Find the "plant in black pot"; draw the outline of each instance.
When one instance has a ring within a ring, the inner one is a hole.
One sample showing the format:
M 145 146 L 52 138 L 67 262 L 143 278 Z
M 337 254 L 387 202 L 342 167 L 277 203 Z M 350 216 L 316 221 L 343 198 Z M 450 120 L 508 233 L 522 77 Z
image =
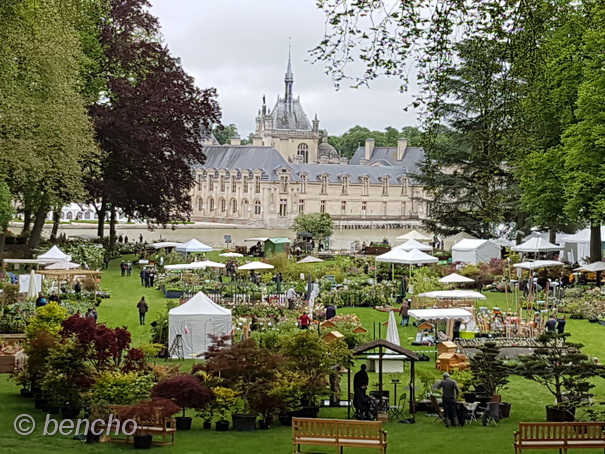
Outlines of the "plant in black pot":
M 220 338 L 214 338 L 213 343 L 206 354 L 207 361 L 203 366 L 204 370 L 211 375 L 223 378 L 225 386 L 238 391 L 242 399 L 243 411 L 234 413 L 232 417 L 234 430 L 243 431 L 255 430 L 258 413 L 253 410 L 251 404 L 252 395 L 265 388 L 265 384 L 273 381 L 281 360 L 278 356 L 267 349 L 260 347 L 254 339 L 249 339 L 233 344 L 229 343 L 230 338 L 225 336 Z
M 171 416 L 179 412 L 182 409 L 170 399 L 158 398 L 152 398 L 151 400 L 138 403 L 138 404 L 127 406 L 120 411 L 118 416 L 121 421 L 125 421 L 129 419 L 134 420 L 136 424 L 136 430 L 133 435 L 134 449 L 150 449 L 153 442 L 153 436 L 144 430 L 145 427 L 167 427 L 171 422 Z M 124 430 L 131 430 L 128 426 L 126 429 L 122 428 Z
M 287 370 L 283 370 L 278 372 L 272 387 L 268 392 L 269 396 L 277 400 L 279 404 L 278 408 L 279 412 L 278 418 L 282 426 L 292 426 L 292 417 L 302 408 L 301 403 L 304 396 L 304 392 L 301 384 L 303 380 L 302 376 L 296 372 Z
M 155 385 L 151 392 L 152 397 L 156 397 L 170 399 L 182 408 L 182 416 L 175 418 L 177 430 L 191 430 L 192 418 L 186 416 L 186 408 L 194 408 L 200 410 L 211 404 L 214 399 L 212 392 L 195 377 L 188 375 L 182 375 L 168 378 Z
M 238 396 L 239 394 L 235 391 L 228 388 L 218 386 L 211 389 L 215 396 L 215 400 L 211 405 L 214 413 L 219 418 L 216 422 L 216 431 L 228 431 L 230 423 L 227 419 L 227 416 L 237 404 Z
M 501 412 L 503 417 L 507 417 L 510 413 L 511 404 L 507 402 L 501 402 L 501 391 L 508 388 L 506 386 L 509 382 L 509 377 L 512 371 L 499 356 L 500 354 L 500 349 L 495 342 L 487 342 L 476 347 L 480 351 L 470 358 L 470 368 L 473 382 L 477 389 L 481 390 L 491 402 L 499 402 Z
M 519 357 L 519 364 L 515 369 L 515 373 L 527 379 L 543 385 L 556 398 L 556 404 L 546 406 L 547 421 L 574 421 L 576 407 L 588 400 L 593 395 L 590 391 L 594 388 L 593 377 L 603 377 L 603 370 L 585 354 L 581 352 L 582 344 L 568 342 L 569 334 L 553 334 L 547 333 L 536 338 L 539 345 L 532 354 Z

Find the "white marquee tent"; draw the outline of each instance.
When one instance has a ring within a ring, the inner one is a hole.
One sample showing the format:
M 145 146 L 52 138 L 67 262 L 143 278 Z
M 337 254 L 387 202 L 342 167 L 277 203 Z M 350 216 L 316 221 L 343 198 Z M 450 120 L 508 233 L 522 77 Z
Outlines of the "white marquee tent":
M 429 245 L 420 243 L 420 242 L 414 239 L 411 239 L 400 245 L 395 247 L 395 249 L 400 249 L 406 251 L 411 251 L 412 249 L 416 249 L 422 251 L 432 251 L 433 248 Z
M 38 260 L 52 261 L 57 262 L 68 262 L 72 259 L 71 255 L 66 254 L 62 251 L 56 246 L 54 246 L 45 253 L 38 256 Z
M 417 320 L 438 321 L 446 321 L 452 319 L 460 319 L 464 322 L 470 322 L 474 319 L 472 313 L 464 309 L 458 308 L 444 308 L 442 309 L 418 309 L 409 311 L 409 315 Z
M 500 246 L 497 245 L 488 240 L 478 239 L 464 239 L 452 246 L 452 262 L 461 262 L 474 265 L 481 263 L 487 263 L 493 258 L 499 258 L 501 253 Z
M 176 247 L 176 251 L 181 252 L 189 253 L 196 252 L 212 252 L 213 248 L 201 242 L 196 239 L 192 239 L 187 242 L 180 245 Z
M 440 291 L 433 291 L 422 293 L 417 296 L 422 297 L 438 299 L 469 299 L 486 300 L 486 296 L 479 292 L 467 290 L 444 290 Z
M 423 241 L 427 242 L 432 240 L 433 239 L 429 236 L 424 234 L 416 230 L 411 230 L 411 231 L 403 235 L 397 237 L 396 239 L 399 240 L 409 240 L 413 239 L 419 241 Z
M 199 292 L 185 303 L 169 311 L 169 336 L 168 341 L 169 349 L 173 344 L 178 334 L 182 336 L 183 354 L 185 358 L 204 354 L 212 342 L 208 335 L 220 336 L 232 334 L 232 319 L 231 310 L 222 307 L 215 303 L 202 292 Z M 179 356 L 171 352 L 174 359 Z

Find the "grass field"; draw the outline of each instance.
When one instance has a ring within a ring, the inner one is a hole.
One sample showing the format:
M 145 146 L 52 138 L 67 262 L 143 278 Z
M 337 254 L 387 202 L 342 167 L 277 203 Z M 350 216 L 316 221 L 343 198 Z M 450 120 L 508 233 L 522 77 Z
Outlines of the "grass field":
M 553 403 L 551 395 L 534 383 L 514 376 L 508 389 L 503 392 L 503 400 L 513 403 L 511 417 L 494 426 L 484 427 L 478 422 L 458 428 L 448 428 L 421 413 L 417 415 L 417 423 L 412 425 L 389 422 L 385 427 L 388 432 L 389 453 L 431 454 L 436 453 L 458 454 L 513 453 L 512 434 L 520 421 L 545 421 L 545 405 Z M 20 398 L 17 385 L 7 380 L 7 375 L 0 375 L 0 454 L 83 452 L 81 453 L 107 453 L 133 450 L 132 445 L 110 444 L 88 445 L 61 435 L 43 436 L 42 429 L 46 415 L 33 409 L 33 400 Z M 149 324 L 163 307 L 165 300 L 161 291 L 142 288 L 136 267 L 131 277 L 119 277 L 119 260 L 114 260 L 102 280 L 102 286 L 112 291 L 112 298 L 103 301 L 99 309 L 99 321 L 112 326 L 129 326 L 135 345 L 149 340 Z M 291 452 L 291 429 L 277 424 L 268 431 L 220 433 L 202 429 L 201 419 L 195 418 L 193 431 L 177 433 L 175 447 L 153 448 L 153 452 L 178 453 L 232 454 L 247 453 L 269 454 Z M 567 325 L 574 341 L 586 343 L 585 353 L 605 359 L 605 327 L 579 320 L 569 320 Z M 387 320 L 387 314 L 367 308 L 341 308 L 338 314 L 355 313 L 361 318 L 365 327 L 372 333 L 374 323 L 381 323 Z M 31 436 L 17 436 L 13 427 L 14 418 L 22 414 L 29 414 L 35 418 L 37 429 Z M 151 307 L 146 326 L 139 326 L 136 304 L 143 295 Z M 488 294 L 487 306 L 507 307 L 504 294 Z M 415 332 L 414 327 L 399 328 L 403 347 L 412 348 L 409 343 Z M 347 418 L 346 409 L 326 409 L 321 410 L 320 417 Z M 307 447 L 304 452 L 333 453 L 334 449 Z M 598 397 L 605 400 L 605 386 L 601 380 L 596 390 Z M 398 389 L 399 394 L 409 379 L 407 371 L 399 377 L 402 383 Z M 377 451 L 348 448 L 347 452 L 363 454 Z M 419 363 L 420 368 L 434 368 L 434 362 Z M 390 374 L 385 377 L 386 383 L 398 375 Z M 601 450 L 583 450 L 588 454 L 597 453 Z M 382 336 L 386 335 L 386 328 L 382 327 Z M 542 451 L 547 454 L 557 452 L 553 451 Z M 377 379 L 372 373 L 371 380 Z

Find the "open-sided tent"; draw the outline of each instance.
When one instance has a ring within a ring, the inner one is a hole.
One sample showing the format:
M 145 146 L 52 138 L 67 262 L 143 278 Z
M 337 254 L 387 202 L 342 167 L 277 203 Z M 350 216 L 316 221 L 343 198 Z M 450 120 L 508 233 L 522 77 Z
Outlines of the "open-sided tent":
M 443 290 L 439 291 L 433 291 L 422 293 L 417 296 L 421 297 L 439 299 L 471 299 L 484 300 L 487 298 L 482 293 L 474 291 L 466 290 Z
M 464 309 L 458 308 L 445 308 L 441 309 L 417 309 L 409 311 L 409 315 L 417 320 L 436 321 L 447 321 L 453 319 L 460 319 L 464 322 L 468 323 L 472 321 L 473 317 L 472 313 Z
M 181 355 L 186 358 L 205 354 L 211 344 L 210 335 L 219 336 L 232 334 L 232 315 L 230 310 L 216 304 L 202 292 L 199 292 L 185 303 L 169 311 L 169 348 L 178 345 L 177 336 L 181 336 L 182 349 L 171 349 L 170 353 L 174 359 Z
M 395 249 L 400 249 L 405 251 L 409 251 L 413 249 L 416 249 L 422 251 L 432 251 L 433 248 L 429 245 L 421 243 L 419 241 L 412 239 L 411 239 L 400 245 L 395 247 Z
M 474 265 L 481 263 L 487 263 L 493 258 L 499 258 L 501 253 L 500 246 L 497 245 L 488 240 L 478 239 L 464 239 L 452 246 L 452 262 L 461 262 Z
M 180 245 L 181 246 L 176 246 L 176 251 L 181 252 L 189 253 L 198 252 L 212 252 L 213 248 L 201 242 L 196 239 L 192 239 L 187 242 Z
M 52 248 L 45 253 L 38 256 L 38 259 L 41 260 L 59 262 L 64 261 L 66 262 L 71 261 L 72 258 L 71 255 L 66 254 L 62 251 L 57 246 L 53 246 Z
M 551 243 L 545 240 L 540 237 L 533 237 L 518 246 L 514 246 L 510 249 L 517 252 L 527 253 L 550 252 L 559 251 L 563 249 L 563 247 Z
M 324 262 L 324 260 L 311 256 L 306 256 L 306 257 L 296 262 L 298 264 L 315 263 Z
M 424 234 L 416 230 L 411 230 L 411 231 L 403 235 L 397 237 L 396 239 L 399 240 L 412 240 L 423 241 L 427 242 L 432 240 L 433 239 L 429 236 Z
M 439 279 L 439 282 L 448 284 L 461 283 L 470 283 L 474 282 L 474 280 L 470 278 L 460 275 L 456 273 L 452 273 Z
M 55 262 L 46 266 L 45 267 L 46 270 L 68 270 L 81 268 L 81 265 L 79 264 L 66 261 L 63 261 L 59 262 Z
M 600 262 L 595 262 L 590 264 L 584 265 L 578 268 L 575 268 L 574 271 L 579 271 L 594 272 L 605 271 L 605 262 L 599 261 Z
M 274 269 L 273 265 L 258 261 L 254 261 L 249 263 L 248 263 L 239 267 L 238 270 L 249 270 L 247 271 L 254 270 L 261 270 Z
M 156 243 L 152 243 L 147 245 L 147 247 L 155 249 L 164 249 L 175 248 L 183 245 L 181 244 L 183 243 L 173 242 L 158 242 Z

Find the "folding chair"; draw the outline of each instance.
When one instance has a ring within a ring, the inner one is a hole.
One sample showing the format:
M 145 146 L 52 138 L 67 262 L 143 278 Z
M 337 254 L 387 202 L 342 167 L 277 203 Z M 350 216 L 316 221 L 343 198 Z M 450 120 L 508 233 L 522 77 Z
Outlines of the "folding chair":
M 486 425 L 492 424 L 497 425 L 500 419 L 502 419 L 500 408 L 498 402 L 489 402 L 485 411 L 482 417 L 482 422 L 483 426 L 488 426 Z
M 402 393 L 398 401 L 397 405 L 393 406 L 390 406 L 391 414 L 392 418 L 403 418 L 404 416 L 405 406 L 407 397 L 407 393 Z
M 436 417 L 434 421 L 442 420 L 441 421 L 445 422 L 444 412 L 442 408 L 439 405 L 436 397 L 435 396 L 431 396 L 431 402 L 433 406 L 436 416 Z
M 479 403 L 475 402 L 476 403 L 469 403 L 465 404 L 465 405 L 467 412 L 467 418 L 469 422 L 477 421 L 477 416 L 476 414 Z

